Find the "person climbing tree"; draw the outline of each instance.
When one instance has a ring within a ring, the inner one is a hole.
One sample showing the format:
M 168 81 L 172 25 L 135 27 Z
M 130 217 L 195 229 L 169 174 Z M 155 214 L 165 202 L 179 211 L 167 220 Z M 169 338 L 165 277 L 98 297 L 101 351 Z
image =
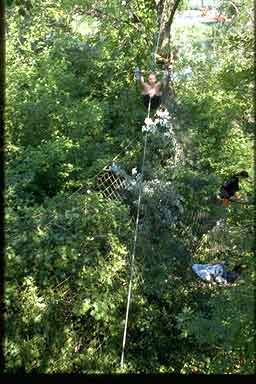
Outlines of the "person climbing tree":
M 240 276 L 242 272 L 245 268 L 245 266 L 238 264 L 234 267 L 232 271 L 225 271 L 225 268 L 224 263 L 217 263 L 215 264 L 194 264 L 192 265 L 192 269 L 201 279 L 206 281 L 209 282 L 216 282 L 220 284 L 231 284 L 235 282 Z
M 142 94 L 144 104 L 147 109 L 148 107 L 150 98 L 151 100 L 151 109 L 154 110 L 158 108 L 160 106 L 162 93 L 164 88 L 167 87 L 170 77 L 170 72 L 169 67 L 166 67 L 162 81 L 157 82 L 156 74 L 152 72 L 152 73 L 149 74 L 148 78 L 148 82 L 145 82 L 143 77 L 138 67 L 134 70 L 136 80 L 138 81 L 140 85 L 142 90 L 141 94 Z
M 235 193 L 240 189 L 239 182 L 242 178 L 248 178 L 249 176 L 247 171 L 242 171 L 237 174 L 236 174 L 229 179 L 224 182 L 220 189 L 219 196 L 220 199 L 222 199 L 224 204 L 227 205 L 230 203 L 230 198 L 234 197 L 239 200 L 240 196 Z

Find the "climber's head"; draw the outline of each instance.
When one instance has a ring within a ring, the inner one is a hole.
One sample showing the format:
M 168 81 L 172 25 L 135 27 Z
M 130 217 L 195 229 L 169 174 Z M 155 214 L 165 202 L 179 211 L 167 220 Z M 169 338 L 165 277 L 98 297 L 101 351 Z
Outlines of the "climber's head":
M 148 82 L 151 86 L 152 85 L 156 84 L 156 80 L 157 81 L 155 73 L 150 73 L 148 77 Z

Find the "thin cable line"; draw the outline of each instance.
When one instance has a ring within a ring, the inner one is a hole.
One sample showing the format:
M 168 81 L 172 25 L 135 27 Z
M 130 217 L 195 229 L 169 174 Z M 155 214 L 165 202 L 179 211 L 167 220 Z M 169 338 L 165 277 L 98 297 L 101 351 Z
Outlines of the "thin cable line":
M 144 167 L 146 152 L 147 140 L 147 136 L 148 132 L 146 132 L 144 142 L 143 161 L 142 159 L 141 177 L 138 204 L 136 222 L 134 237 L 133 249 L 131 263 L 131 269 L 129 285 L 127 300 L 127 304 L 125 322 L 123 338 L 122 350 L 121 359 L 121 369 L 123 368 L 124 362 L 124 357 L 126 341 L 127 331 L 128 320 L 130 304 L 131 296 L 132 282 L 134 271 L 134 262 L 136 249 L 138 230 L 139 217 L 141 200 L 143 185 L 142 187 L 144 171 Z M 150 96 L 148 108 L 148 113 L 147 117 L 149 118 L 150 114 L 151 102 L 151 98 Z
M 123 339 L 121 359 L 121 370 L 124 365 L 124 357 L 126 341 L 128 321 L 129 312 L 131 296 L 132 282 L 134 271 L 134 262 L 135 256 L 138 231 L 139 216 L 141 200 L 142 190 L 142 185 L 144 173 L 144 165 L 146 153 L 147 139 L 148 132 L 146 132 L 144 143 L 144 147 L 142 164 L 141 177 L 139 196 L 138 203 L 136 223 L 134 237 L 133 249 L 131 263 L 131 269 L 127 301 L 126 313 L 124 330 Z M 157 41 L 155 50 L 153 54 L 153 64 L 156 65 L 156 55 L 159 45 L 160 40 L 160 36 L 162 29 L 162 24 L 164 13 L 164 9 L 163 9 L 161 18 L 160 23 Z M 149 100 L 147 119 L 150 115 L 151 103 L 151 96 Z

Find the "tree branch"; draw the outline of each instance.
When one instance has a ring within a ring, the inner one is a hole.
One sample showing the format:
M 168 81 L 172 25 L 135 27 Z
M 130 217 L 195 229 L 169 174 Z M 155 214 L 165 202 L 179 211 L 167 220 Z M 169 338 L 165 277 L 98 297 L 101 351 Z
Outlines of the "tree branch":
M 80 9 L 80 12 L 84 15 L 85 15 L 101 19 L 110 20 L 108 21 L 114 22 L 113 26 L 116 27 L 118 27 L 123 23 L 129 24 L 130 25 L 131 23 L 138 32 L 140 29 L 137 24 L 138 24 L 138 16 L 135 23 L 127 20 L 121 20 L 107 13 L 105 13 L 101 10 L 95 8 L 85 12 L 83 9 L 82 13 Z

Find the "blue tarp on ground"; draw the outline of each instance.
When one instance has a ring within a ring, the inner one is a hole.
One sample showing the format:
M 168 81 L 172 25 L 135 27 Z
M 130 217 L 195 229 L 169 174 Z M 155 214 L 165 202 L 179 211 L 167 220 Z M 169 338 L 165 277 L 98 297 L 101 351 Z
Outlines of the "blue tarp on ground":
M 202 279 L 209 282 L 213 282 L 214 281 L 218 283 L 223 284 L 227 283 L 226 279 L 224 277 L 223 279 L 224 269 L 224 264 L 218 263 L 216 264 L 193 264 L 192 266 L 192 270 Z

